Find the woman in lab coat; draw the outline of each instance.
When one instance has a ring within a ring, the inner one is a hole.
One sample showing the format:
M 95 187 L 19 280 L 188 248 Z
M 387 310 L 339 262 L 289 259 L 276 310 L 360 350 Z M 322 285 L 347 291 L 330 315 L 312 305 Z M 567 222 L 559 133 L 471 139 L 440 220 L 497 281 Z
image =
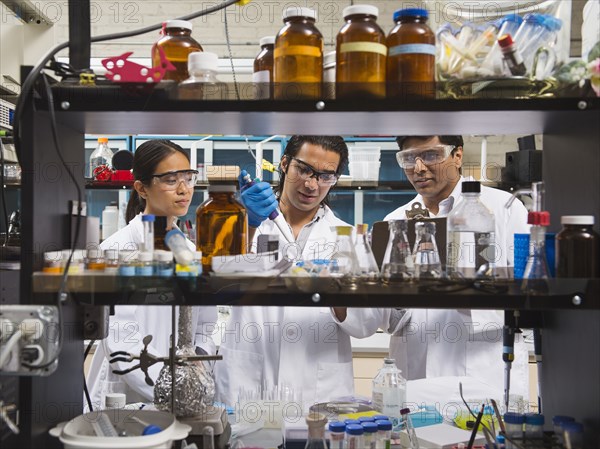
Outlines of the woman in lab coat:
M 221 334 L 222 341 L 219 352 L 224 358 L 215 364 L 215 381 L 217 385 L 217 398 L 228 404 L 235 405 L 241 392 L 258 392 L 278 386 L 279 391 L 293 389 L 296 400 L 302 399 L 305 407 L 315 403 L 353 394 L 353 373 L 350 337 L 364 338 L 371 335 L 378 329 L 379 320 L 371 309 L 356 309 L 316 307 L 233 307 L 230 318 Z M 336 217 L 327 205 L 327 195 L 341 173 L 348 158 L 348 151 L 342 137 L 310 136 L 293 136 L 287 145 L 280 164 L 281 178 L 276 197 L 268 183 L 260 182 L 242 192 L 242 199 L 248 211 L 250 233 L 255 244 L 259 234 L 279 234 L 280 247 L 288 258 L 299 260 L 326 259 L 331 258 L 336 239 L 332 226 L 348 225 Z M 268 217 L 276 208 L 283 216 L 295 242 L 287 242 L 278 227 Z
M 186 214 L 193 195 L 197 172 L 190 169 L 190 163 L 187 155 L 181 147 L 167 140 L 152 140 L 141 144 L 134 154 L 133 171 L 135 181 L 127 209 L 127 226 L 111 236 L 100 245 L 102 249 L 136 250 L 143 239 L 142 213 L 168 217 L 168 222 L 174 224 L 175 218 Z M 138 361 L 130 363 L 120 362 L 108 364 L 109 356 L 114 351 L 125 351 L 137 356 L 143 348 L 142 339 L 147 335 L 154 336 L 147 350 L 155 356 L 167 356 L 169 351 L 171 330 L 171 309 L 163 306 L 117 306 L 111 319 L 108 337 L 100 342 L 92 360 L 87 380 L 93 409 L 104 408 L 103 398 L 108 393 L 126 393 L 127 402 L 153 402 L 153 388 L 146 384 L 144 374 L 139 369 L 125 375 L 115 375 L 111 370 L 123 370 L 134 366 Z M 197 323 L 195 330 L 197 353 L 215 354 L 215 346 L 209 331 L 217 320 L 216 307 L 194 307 L 192 320 Z M 158 363 L 149 368 L 149 376 L 155 381 L 163 365 Z M 187 241 L 191 250 L 195 250 L 194 243 Z

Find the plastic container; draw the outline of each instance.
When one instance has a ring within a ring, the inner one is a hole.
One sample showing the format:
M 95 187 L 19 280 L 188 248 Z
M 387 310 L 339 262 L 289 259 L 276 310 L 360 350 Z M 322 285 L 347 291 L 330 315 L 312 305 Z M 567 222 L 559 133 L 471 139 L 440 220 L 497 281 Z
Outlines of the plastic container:
M 156 250 L 153 256 L 155 264 L 154 265 L 154 274 L 158 276 L 167 277 L 172 276 L 174 271 L 173 255 L 172 251 Z
M 310 99 L 319 99 L 321 95 L 321 85 L 323 78 L 323 36 L 315 25 L 317 16 L 316 11 L 306 7 L 290 7 L 285 10 L 283 14 L 284 25 L 277 35 L 274 52 L 274 98 L 281 100 Z
M 187 240 L 182 232 L 177 229 L 173 229 L 167 233 L 165 237 L 165 242 L 167 246 L 172 252 L 178 264 L 185 266 L 192 264 L 194 260 L 194 254 L 187 245 Z
M 273 74 L 274 58 L 275 36 L 266 36 L 261 38 L 259 42 L 261 49 L 259 53 L 254 60 L 252 81 L 255 85 L 256 93 L 256 99 L 269 99 L 273 97 Z
M 346 424 L 342 422 L 336 422 L 330 422 L 328 426 L 329 432 L 330 445 L 331 449 L 344 449 L 345 432 Z
M 364 431 L 363 427 L 359 424 L 346 424 L 345 447 L 347 449 L 365 449 L 364 443 L 363 436 Z
M 520 413 L 508 412 L 504 414 L 504 420 L 506 431 L 506 436 L 510 439 L 516 439 L 518 444 L 523 440 L 524 436 L 524 430 L 525 416 Z M 513 445 L 510 441 L 506 441 L 506 449 L 516 448 L 517 446 Z
M 556 276 L 564 278 L 596 278 L 600 277 L 600 236 L 592 229 L 595 222 L 594 216 L 561 216 L 561 223 L 564 227 L 556 236 Z
M 188 70 L 190 76 L 179 84 L 178 89 L 178 98 L 188 100 L 227 100 L 227 86 L 217 79 L 218 65 L 218 55 L 210 52 L 194 52 L 189 55 Z
M 359 146 L 356 145 L 349 148 L 349 162 L 355 162 L 359 163 L 368 162 L 368 163 L 375 162 L 379 162 L 381 154 L 381 147 L 377 147 Z
M 529 413 L 525 415 L 525 439 L 543 439 L 543 427 L 545 422 L 544 415 L 540 414 Z
M 103 253 L 103 251 L 98 247 L 87 248 L 87 253 L 85 261 L 85 268 L 89 271 L 104 272 L 106 265 Z
M 496 76 L 502 74 L 502 57 L 499 45 L 496 40 L 483 61 L 481 67 L 480 75 L 487 76 Z M 499 29 L 497 35 L 498 36 L 509 35 L 514 36 L 523 20 L 518 14 L 509 14 L 498 20 Z
M 555 435 L 560 443 L 562 444 L 563 440 L 563 425 L 565 424 L 574 422 L 575 420 L 573 417 L 561 415 L 555 415 L 552 420 L 553 424 L 553 428 Z
M 106 177 L 106 172 L 111 168 L 113 153 L 108 144 L 108 138 L 104 137 L 99 137 L 97 140 L 98 143 L 96 149 L 91 153 L 89 163 L 86 172 L 86 178 L 95 179 L 104 179 L 103 172 Z
M 377 23 L 379 12 L 377 7 L 370 5 L 354 5 L 346 7 L 343 11 L 343 17 L 346 22 L 337 34 L 336 43 L 336 98 L 354 98 L 358 97 L 373 98 L 385 98 L 386 62 L 387 53 L 386 38 L 385 34 Z
M 133 251 L 123 250 L 119 252 L 119 268 L 118 272 L 120 276 L 136 276 L 136 266 L 138 262 L 138 251 Z
M 365 421 L 361 423 L 364 431 L 363 439 L 364 449 L 376 449 L 377 439 L 378 425 L 374 422 Z
M 59 274 L 64 271 L 63 260 L 63 255 L 62 251 L 52 251 L 44 253 L 44 264 L 42 270 L 44 273 L 51 274 Z
M 135 267 L 135 272 L 136 276 L 153 276 L 154 272 L 153 253 L 145 251 L 141 251 L 138 255 L 138 260 Z
M 166 71 L 163 80 L 173 80 L 177 82 L 183 81 L 189 77 L 188 66 L 188 58 L 190 53 L 203 51 L 202 47 L 195 39 L 191 37 L 192 29 L 192 23 L 187 21 L 179 20 L 169 20 L 163 23 L 163 36 L 152 46 L 152 56 L 153 68 L 162 65 L 158 48 L 160 47 L 164 52 L 165 57 L 175 66 L 176 71 Z
M 391 445 L 392 422 L 388 420 L 386 415 L 385 419 L 376 419 L 375 423 L 376 423 L 378 428 L 377 439 L 377 447 L 380 449 L 390 449 Z M 385 416 L 383 415 L 378 415 L 373 418 L 381 417 Z
M 119 254 L 118 250 L 114 249 L 108 249 L 104 251 L 105 269 L 105 273 L 114 275 L 118 274 L 119 266 Z
M 381 163 L 379 162 L 349 162 L 349 174 L 354 180 L 377 181 L 379 178 L 379 174 Z
M 396 24 L 387 37 L 388 56 L 387 61 L 387 97 L 404 99 L 435 98 L 435 56 L 436 52 L 435 41 L 435 35 L 427 24 L 429 15 L 426 9 L 414 8 L 396 10 L 393 17 Z
M 395 360 L 390 358 L 385 358 L 383 367 L 379 371 L 372 383 L 372 403 L 374 409 L 383 413 L 389 417 L 392 423 L 394 431 L 398 431 L 401 425 L 400 418 L 400 411 L 406 402 L 406 380 L 402 377 L 401 372 L 395 365 Z
M 119 213 L 118 207 L 116 202 L 112 202 L 105 207 L 102 213 L 102 240 L 106 240 L 110 236 L 118 231 Z
M 529 251 L 530 234 L 514 234 L 514 279 L 522 279 L 527 262 Z M 546 233 L 545 242 L 546 260 L 551 277 L 555 277 L 555 233 Z
M 583 432 L 583 424 L 575 422 L 567 422 L 562 424 L 564 446 L 571 449 L 584 449 Z
M 150 214 L 142 215 L 143 237 L 142 235 L 143 240 L 140 246 L 140 250 L 152 253 L 154 250 L 154 226 L 156 218 L 155 215 Z

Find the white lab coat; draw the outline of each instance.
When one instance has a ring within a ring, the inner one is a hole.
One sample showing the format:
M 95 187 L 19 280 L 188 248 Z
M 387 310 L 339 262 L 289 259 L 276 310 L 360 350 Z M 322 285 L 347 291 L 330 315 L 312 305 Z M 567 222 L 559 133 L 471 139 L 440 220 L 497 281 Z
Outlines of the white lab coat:
M 407 380 L 448 376 L 468 376 L 491 386 L 491 391 L 503 391 L 502 330 L 505 312 L 496 310 L 442 309 L 382 309 L 383 317 L 382 328 L 392 334 L 390 345 L 390 354 Z M 528 233 L 527 211 L 520 201 L 515 201 L 509 210 L 504 207 L 511 195 L 501 190 L 481 186 L 481 201 L 494 213 L 496 245 L 503 256 L 496 266 L 500 267 L 513 266 L 514 233 Z M 519 333 L 515 340 L 515 359 L 512 372 L 511 394 L 520 395 L 528 399 L 528 351 Z M 447 215 L 461 200 L 461 184 L 466 179 L 462 178 L 449 197 L 441 202 L 438 217 Z M 417 195 L 413 200 L 386 216 L 384 220 L 406 219 L 405 211 L 411 208 L 413 203 L 417 201 L 424 205 L 422 195 Z
M 295 393 L 301 391 L 304 408 L 314 403 L 353 394 L 353 372 L 350 336 L 360 338 L 372 335 L 378 328 L 380 321 L 376 311 L 369 309 L 348 309 L 346 319 L 341 324 L 329 307 L 233 307 L 230 318 L 221 334 L 222 343 L 219 352 L 224 358 L 215 364 L 215 377 L 218 399 L 230 405 L 236 404 L 239 391 L 258 391 L 262 388 L 293 388 Z M 335 217 L 330 209 L 325 206 L 320 208 L 312 222 L 305 226 L 295 242 L 307 241 L 302 253 L 303 260 L 331 258 L 335 241 L 335 234 L 329 227 L 347 224 Z M 289 247 L 272 221 L 267 220 L 258 228 L 255 241 L 259 234 L 280 234 L 280 248 Z
M 170 346 L 171 324 L 171 308 L 163 306 L 115 306 L 115 315 L 110 317 L 109 334 L 107 338 L 99 342 L 91 364 L 87 380 L 90 396 L 95 410 L 104 407 L 103 399 L 106 393 L 117 392 L 126 394 L 128 403 L 135 402 L 153 402 L 153 387 L 147 386 L 143 373 L 138 369 L 125 375 L 114 375 L 111 370 L 123 370 L 138 364 L 138 360 L 130 363 L 120 362 L 109 364 L 108 360 L 111 353 L 117 351 L 126 351 L 132 354 L 139 354 L 143 347 L 142 339 L 150 334 L 154 337 L 148 348 L 149 352 L 156 356 L 167 356 Z M 216 348 L 211 336 L 217 319 L 216 307 L 193 307 L 193 321 L 197 323 L 195 331 L 195 345 L 210 354 L 215 354 Z M 100 245 L 102 249 L 114 248 L 119 250 L 134 249 L 142 242 L 143 229 L 141 215 L 137 215 L 127 226 L 111 236 Z M 149 376 L 156 381 L 163 364 L 157 363 L 149 368 Z M 191 250 L 195 250 L 193 243 L 188 241 Z

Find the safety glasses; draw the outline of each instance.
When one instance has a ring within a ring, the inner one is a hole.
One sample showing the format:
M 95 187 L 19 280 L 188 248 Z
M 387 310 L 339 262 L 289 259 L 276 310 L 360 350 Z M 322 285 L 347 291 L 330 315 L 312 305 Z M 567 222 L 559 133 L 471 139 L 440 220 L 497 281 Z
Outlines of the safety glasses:
M 313 167 L 299 159 L 292 157 L 288 158 L 295 163 L 290 163 L 290 167 L 297 176 L 303 180 L 307 180 L 311 178 L 315 178 L 318 184 L 326 186 L 331 186 L 336 184 L 339 176 L 336 172 L 320 172 L 314 169 Z
M 189 169 L 187 170 L 181 170 L 152 175 L 153 182 L 162 190 L 167 191 L 172 191 L 176 190 L 181 182 L 184 182 L 187 188 L 194 188 L 198 177 L 198 171 Z
M 417 159 L 419 159 L 427 166 L 438 164 L 446 160 L 456 146 L 451 145 L 440 145 L 428 148 L 420 148 L 403 150 L 396 153 L 396 159 L 401 168 L 405 170 L 411 170 L 415 167 Z

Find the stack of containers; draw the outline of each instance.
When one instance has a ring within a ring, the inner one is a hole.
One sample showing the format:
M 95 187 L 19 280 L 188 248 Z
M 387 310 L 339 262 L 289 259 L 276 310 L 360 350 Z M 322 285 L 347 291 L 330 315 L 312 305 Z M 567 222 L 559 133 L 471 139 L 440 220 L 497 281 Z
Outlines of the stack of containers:
M 349 148 L 349 175 L 355 180 L 377 181 L 379 177 L 380 163 L 380 157 L 381 147 L 354 146 Z

